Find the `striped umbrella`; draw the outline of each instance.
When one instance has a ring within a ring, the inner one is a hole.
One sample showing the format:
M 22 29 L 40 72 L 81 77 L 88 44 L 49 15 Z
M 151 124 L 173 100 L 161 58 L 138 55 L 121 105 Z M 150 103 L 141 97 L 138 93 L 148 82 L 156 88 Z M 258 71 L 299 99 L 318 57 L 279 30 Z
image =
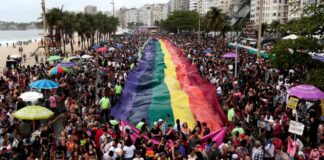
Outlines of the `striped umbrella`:
M 57 67 L 54 67 L 48 71 L 49 76 L 50 75 L 54 75 L 60 73 L 69 72 L 70 70 L 68 68 L 59 66 L 55 66 Z
M 57 65 L 57 66 L 62 67 L 72 67 L 76 65 L 76 63 L 68 61 L 64 61 L 58 64 Z
M 299 85 L 291 88 L 287 90 L 288 94 L 292 96 L 295 96 L 301 99 L 308 100 L 319 100 L 324 98 L 324 92 L 323 92 L 317 88 L 311 85 L 307 85 L 303 84 L 305 85 Z

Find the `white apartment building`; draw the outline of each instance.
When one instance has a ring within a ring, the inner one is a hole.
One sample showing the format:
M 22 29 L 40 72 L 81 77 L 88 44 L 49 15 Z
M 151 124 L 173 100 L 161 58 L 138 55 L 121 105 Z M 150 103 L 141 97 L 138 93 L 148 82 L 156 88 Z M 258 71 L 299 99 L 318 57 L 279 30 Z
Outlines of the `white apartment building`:
M 125 25 L 125 27 L 128 28 L 129 23 L 137 23 L 138 21 L 138 15 L 139 17 L 138 13 L 139 13 L 137 9 L 135 8 L 130 8 L 132 9 L 127 9 L 125 12 L 125 22 L 126 20 Z
M 175 11 L 180 11 L 189 10 L 189 6 L 190 0 L 170 0 L 170 11 L 171 13 Z
M 97 7 L 96 6 L 88 5 L 86 7 L 85 5 L 84 12 L 88 14 L 93 14 L 97 12 Z
M 152 7 L 153 7 L 152 10 L 153 14 L 152 12 L 152 24 L 150 25 L 154 25 L 155 21 L 159 21 L 167 19 L 168 15 L 168 5 L 166 4 L 153 4 Z
M 289 0 L 288 3 L 289 3 L 288 10 L 289 8 L 288 13 L 288 18 L 289 22 L 291 20 L 300 18 L 302 15 L 303 9 L 307 6 L 313 4 L 315 4 L 316 0 Z M 320 3 L 324 3 L 324 0 L 317 0 L 317 2 L 318 6 Z
M 142 23 L 146 26 L 148 26 L 153 25 L 151 24 L 155 22 L 152 22 L 153 18 L 152 19 L 153 15 L 153 5 L 147 4 L 144 5 L 144 6 L 139 9 L 139 11 L 138 16 L 139 14 L 138 22 Z
M 223 13 L 230 13 L 230 10 L 231 0 L 216 0 L 215 3 L 216 3 L 215 6 L 220 9 L 221 9 Z
M 200 14 L 205 14 L 209 11 L 211 7 L 216 7 L 217 1 L 218 0 L 190 0 L 189 6 L 189 10 L 193 11 L 197 11 Z
M 263 0 L 263 23 L 271 24 L 274 21 L 279 21 L 280 23 L 284 23 L 288 21 L 288 0 Z M 254 21 L 254 25 L 258 25 L 259 23 L 260 2 L 260 0 L 252 0 L 251 3 L 250 18 L 253 23 Z

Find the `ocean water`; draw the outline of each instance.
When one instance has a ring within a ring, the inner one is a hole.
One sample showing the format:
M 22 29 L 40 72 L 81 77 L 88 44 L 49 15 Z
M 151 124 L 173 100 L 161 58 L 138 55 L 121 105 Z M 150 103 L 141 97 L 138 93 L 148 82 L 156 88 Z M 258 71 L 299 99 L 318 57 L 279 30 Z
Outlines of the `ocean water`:
M 11 44 L 14 43 L 18 41 L 26 41 L 31 40 L 34 42 L 36 38 L 38 40 L 43 37 L 42 36 L 43 31 L 41 30 L 9 30 L 7 31 L 0 31 L 0 43 L 4 46 L 7 44 L 5 43 L 9 43 L 9 45 L 13 45 Z

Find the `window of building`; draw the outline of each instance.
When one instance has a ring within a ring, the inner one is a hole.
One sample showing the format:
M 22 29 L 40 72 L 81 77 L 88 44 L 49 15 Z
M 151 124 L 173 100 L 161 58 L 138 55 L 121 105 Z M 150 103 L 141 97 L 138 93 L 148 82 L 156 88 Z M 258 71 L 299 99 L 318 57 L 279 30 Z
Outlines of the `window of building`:
M 277 0 L 273 0 L 273 3 L 277 3 Z
M 274 18 L 276 15 L 276 13 L 273 13 Z
M 281 3 L 281 0 L 279 0 L 279 3 Z
M 278 13 L 278 17 L 280 17 L 280 13 Z

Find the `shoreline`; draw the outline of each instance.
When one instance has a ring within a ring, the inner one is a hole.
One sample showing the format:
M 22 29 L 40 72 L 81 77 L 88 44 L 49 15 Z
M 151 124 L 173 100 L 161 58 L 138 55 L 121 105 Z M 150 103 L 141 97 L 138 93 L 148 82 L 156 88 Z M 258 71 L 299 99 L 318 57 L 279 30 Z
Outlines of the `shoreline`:
M 19 55 L 23 56 L 23 54 L 26 54 L 26 60 L 25 64 L 24 62 L 21 63 L 22 67 L 24 64 L 25 66 L 30 65 L 35 65 L 36 63 L 34 55 L 32 58 L 30 55 L 31 53 L 35 52 L 38 47 L 38 43 L 40 42 L 40 39 L 36 41 L 34 39 L 32 42 L 25 45 L 17 45 L 14 47 L 13 48 L 12 44 L 7 46 L 1 46 L 0 49 L 0 76 L 3 75 L 3 70 L 6 66 L 6 63 L 8 55 Z M 42 57 L 44 62 L 46 61 L 45 56 L 44 54 L 37 54 L 39 55 L 38 58 L 40 63 L 41 59 Z M 71 53 L 71 49 L 70 45 L 66 45 L 65 47 L 66 49 L 66 53 Z M 80 50 L 80 48 L 76 42 L 73 46 L 75 51 L 78 50 Z M 19 47 L 23 47 L 23 51 L 21 55 L 19 52 Z M 41 49 L 37 52 L 39 53 L 43 53 L 45 52 L 44 49 Z M 77 40 L 77 37 L 75 37 L 75 40 Z

